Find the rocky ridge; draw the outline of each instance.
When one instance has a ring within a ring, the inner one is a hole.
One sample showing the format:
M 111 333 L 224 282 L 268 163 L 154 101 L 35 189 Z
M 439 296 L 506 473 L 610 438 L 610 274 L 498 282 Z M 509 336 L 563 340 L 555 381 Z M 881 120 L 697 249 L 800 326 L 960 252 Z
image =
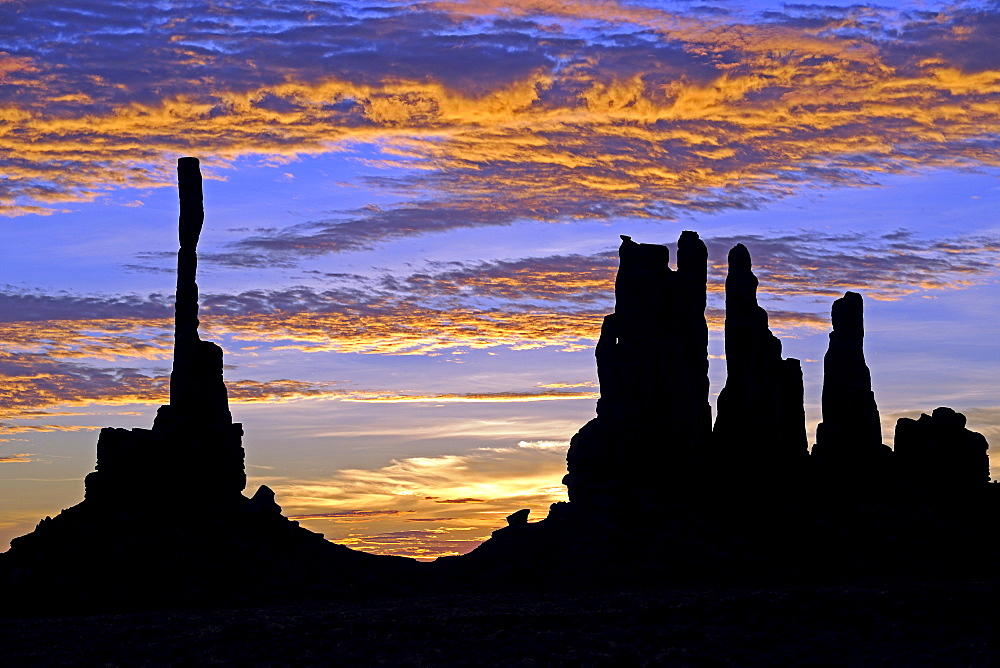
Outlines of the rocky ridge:
M 829 349 L 824 360 L 823 419 L 811 454 L 807 446 L 800 361 L 786 358 L 755 295 L 758 285 L 748 249 L 740 243 L 730 251 L 726 289 L 726 380 L 713 427 L 709 401 L 706 246 L 694 231 L 681 233 L 675 269 L 668 248 L 622 237 L 615 312 L 605 317 L 595 352 L 601 393 L 595 416 L 571 439 L 565 479 L 570 502 L 554 504 L 546 518 L 531 523 L 527 509 L 510 514 L 508 524 L 470 554 L 422 564 L 409 559 L 368 555 L 329 542 L 282 516 L 272 491 L 264 485 L 247 499 L 241 424 L 233 423 L 222 373 L 222 348 L 198 336 L 197 244 L 204 218 L 198 160 L 184 157 L 179 162 L 180 211 L 174 354 L 169 403 L 160 408 L 151 429 L 102 429 L 95 471 L 86 477 L 86 498 L 17 540 L 0 558 L 0 583 L 14 608 L 56 604 L 81 609 L 250 602 L 384 592 L 480 591 L 523 587 L 580 591 L 603 587 L 648 587 L 668 584 L 886 577 L 945 577 L 957 571 L 986 572 L 1000 555 L 998 539 L 984 529 L 1000 503 L 997 485 L 990 484 L 986 439 L 967 428 L 964 416 L 947 407 L 897 423 L 895 452 L 882 444 L 879 416 L 864 355 L 863 297 L 851 291 L 834 303 Z

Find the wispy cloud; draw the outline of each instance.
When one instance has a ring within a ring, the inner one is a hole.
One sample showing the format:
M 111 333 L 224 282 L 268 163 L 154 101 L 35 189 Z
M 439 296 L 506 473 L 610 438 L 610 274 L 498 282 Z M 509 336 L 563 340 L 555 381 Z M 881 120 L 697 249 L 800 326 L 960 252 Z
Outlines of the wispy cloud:
M 375 518 L 396 517 L 403 516 L 418 512 L 414 510 L 351 510 L 347 511 L 287 516 L 293 520 L 325 520 L 337 522 L 364 522 Z
M 95 406 L 158 405 L 167 401 L 169 377 L 165 375 L 152 376 L 133 368 L 97 367 L 84 363 L 52 359 L 40 353 L 12 355 L 0 352 L 0 434 L 59 431 L 77 431 L 97 428 L 63 423 L 56 418 L 77 414 L 55 409 L 71 406 Z M 316 382 L 288 379 L 258 380 L 237 378 L 226 381 L 230 401 L 235 404 L 280 403 L 311 399 L 320 399 L 359 403 L 507 403 L 597 398 L 594 392 L 551 389 L 516 392 L 425 394 L 384 389 L 338 388 L 334 382 Z
M 431 394 L 406 394 L 371 392 L 345 395 L 343 400 L 353 402 L 382 403 L 497 403 L 526 402 L 577 399 L 598 399 L 598 393 L 590 391 L 558 391 L 510 392 Z
M 0 455 L 0 463 L 27 463 L 33 461 L 34 453 L 18 453 L 20 454 Z
M 602 316 L 613 309 L 613 288 L 617 259 L 612 251 L 587 255 L 561 255 L 481 262 L 429 263 L 425 268 L 400 274 L 323 277 L 330 285 L 204 295 L 202 302 L 204 334 L 225 342 L 231 353 L 265 357 L 285 350 L 393 355 L 444 355 L 456 349 L 527 349 L 549 347 L 571 350 L 589 347 L 597 337 Z M 0 292 L 0 386 L 6 419 L 36 410 L 98 402 L 107 404 L 162 403 L 166 394 L 166 370 L 172 346 L 167 296 L 87 295 Z M 905 229 L 876 236 L 808 231 L 784 234 L 710 238 L 710 304 L 707 314 L 711 328 L 720 331 L 725 316 L 721 304 L 728 248 L 741 242 L 751 249 L 773 328 L 786 331 L 827 329 L 829 301 L 847 290 L 860 290 L 870 297 L 890 300 L 964 287 L 994 278 L 1000 254 L 1000 241 L 993 238 L 924 239 Z M 313 397 L 372 403 L 518 402 L 594 398 L 594 392 L 583 387 L 552 386 L 480 392 L 402 392 L 390 387 L 344 388 L 327 383 L 289 379 L 236 379 L 228 381 L 232 399 L 241 402 L 281 402 Z M 40 421 L 19 428 L 40 430 Z M 806 301 L 779 301 L 804 296 Z

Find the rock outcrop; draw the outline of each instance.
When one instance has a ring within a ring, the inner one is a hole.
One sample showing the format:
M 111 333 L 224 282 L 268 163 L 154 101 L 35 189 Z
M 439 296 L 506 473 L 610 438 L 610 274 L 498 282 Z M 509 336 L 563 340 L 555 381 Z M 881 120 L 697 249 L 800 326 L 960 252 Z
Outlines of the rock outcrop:
M 669 269 L 667 248 L 622 240 L 615 313 L 605 317 L 596 351 L 601 394 L 595 417 L 574 436 L 567 457 L 569 502 L 553 503 L 547 517 L 535 523 L 516 513 L 491 538 L 464 557 L 438 560 L 473 584 L 484 571 L 500 580 L 574 589 L 596 584 L 644 588 L 654 583 L 718 582 L 752 579 L 809 581 L 886 575 L 951 576 L 959 569 L 991 574 L 1000 552 L 1000 540 L 981 530 L 1000 506 L 1000 485 L 989 485 L 985 438 L 964 428 L 964 418 L 949 409 L 898 424 L 896 455 L 881 443 L 878 412 L 863 351 L 862 299 L 853 292 L 833 304 L 833 331 L 825 361 L 822 423 L 814 453 L 807 451 L 802 372 L 798 360 L 781 358 L 781 343 L 769 330 L 767 312 L 757 304 L 757 283 L 746 247 L 738 245 L 730 251 L 726 293 L 726 351 L 728 378 L 719 399 L 714 432 L 708 441 L 703 244 L 693 233 L 683 233 L 677 272 Z
M 615 286 L 616 312 L 605 317 L 596 354 L 601 393 L 596 417 L 574 436 L 568 456 L 568 472 L 564 479 L 571 501 L 605 507 L 647 503 L 684 491 L 694 482 L 690 476 L 710 437 L 711 411 L 708 396 L 708 334 L 705 316 L 707 263 L 707 249 L 695 232 L 683 232 L 679 240 L 677 270 L 670 269 L 667 246 L 637 243 L 622 235 L 620 267 Z
M 221 347 L 199 338 L 196 246 L 204 217 L 198 159 L 182 158 L 178 164 L 181 209 L 175 323 L 175 355 L 170 381 L 170 403 L 159 409 L 152 429 L 102 429 L 98 442 L 96 471 L 86 477 L 86 499 L 54 517 L 43 519 L 32 533 L 13 540 L 10 550 L 0 556 L 0 586 L 7 596 L 5 602 L 19 610 L 76 608 L 91 610 L 183 604 L 254 602 L 336 593 L 357 588 L 392 587 L 396 577 L 410 571 L 415 563 L 408 559 L 364 554 L 329 542 L 282 516 L 272 490 L 262 485 L 250 500 L 241 494 L 246 484 L 241 424 L 232 422 L 223 375 Z
M 750 255 L 745 246 L 739 244 L 730 251 L 726 290 L 725 342 L 727 381 L 719 396 L 713 438 L 716 452 L 726 466 L 723 480 L 773 489 L 775 481 L 792 481 L 803 476 L 808 458 L 808 446 L 805 428 L 802 372 L 799 359 L 783 359 L 781 341 L 769 331 L 767 312 L 758 305 L 756 293 L 758 281 L 752 271 Z
M 966 428 L 966 417 L 950 408 L 938 407 L 930 415 L 922 414 L 919 419 L 901 418 L 896 423 L 894 443 L 894 462 L 901 486 L 922 493 L 945 493 L 950 495 L 980 489 L 990 481 L 988 443 L 983 435 Z
M 179 248 L 177 258 L 177 279 L 175 303 L 175 333 L 173 367 L 170 380 L 170 395 L 169 416 L 164 415 L 163 408 L 158 415 L 158 422 L 171 419 L 184 428 L 228 428 L 232 423 L 222 371 L 223 350 L 214 343 L 201 340 L 199 336 L 199 297 L 196 279 L 197 267 L 197 246 L 204 221 L 202 182 L 198 160 L 194 158 L 181 158 L 178 162 L 178 180 L 180 209 L 179 222 Z
M 117 505 L 148 497 L 150 503 L 155 503 L 161 489 L 181 485 L 185 494 L 169 503 L 176 510 L 181 503 L 202 509 L 237 500 L 246 485 L 241 424 L 233 423 L 223 376 L 223 351 L 216 343 L 200 340 L 198 328 L 197 246 L 204 220 L 202 181 L 198 158 L 185 157 L 178 160 L 179 214 L 179 242 L 175 304 L 174 355 L 169 387 L 169 404 L 159 407 L 152 430 L 104 428 L 98 440 L 96 471 L 86 477 L 86 496 L 96 502 Z M 166 451 L 196 462 L 197 466 L 187 466 L 183 472 L 163 465 Z
M 767 312 L 759 306 L 749 252 L 740 244 L 730 251 L 726 293 L 727 378 L 713 432 L 709 396 L 706 306 L 707 248 L 695 232 L 683 232 L 678 242 L 677 268 L 670 268 L 668 247 L 622 239 L 615 312 L 605 317 L 596 351 L 601 394 L 596 416 L 573 437 L 567 457 L 569 502 L 553 504 L 546 519 L 530 523 L 528 508 L 509 514 L 506 526 L 468 555 L 441 559 L 424 569 L 411 560 L 365 554 L 332 544 L 283 517 L 272 490 L 263 486 L 246 499 L 242 427 L 232 421 L 222 374 L 222 349 L 198 335 L 197 243 L 204 217 L 198 161 L 187 157 L 178 163 L 181 206 L 174 351 L 169 403 L 159 409 L 152 429 L 104 429 L 99 439 L 97 470 L 87 477 L 85 501 L 41 522 L 0 557 L 0 586 L 17 609 L 69 601 L 90 612 L 102 606 L 261 602 L 281 597 L 330 596 L 344 591 L 469 589 L 518 586 L 563 587 L 571 591 L 608 584 L 643 587 L 651 584 L 789 577 L 798 578 L 931 572 L 946 575 L 971 564 L 991 570 L 1000 554 L 1000 540 L 980 528 L 996 514 L 999 486 L 990 484 L 985 438 L 965 428 L 965 417 L 946 408 L 897 424 L 895 455 L 882 444 L 878 412 L 864 355 L 862 299 L 851 291 L 834 303 L 829 349 L 824 360 L 823 415 L 812 456 L 806 450 L 802 373 L 798 360 L 782 358 L 781 342 L 769 331 Z
M 880 418 L 872 389 L 871 375 L 864 356 L 863 300 L 860 294 L 847 291 L 844 296 L 835 301 L 832 308 L 832 331 L 829 336 L 829 347 L 824 359 L 824 375 L 822 395 L 823 421 L 817 426 L 816 441 L 812 454 L 819 472 L 831 480 L 838 479 L 846 485 L 853 482 L 876 485 L 888 475 L 890 449 L 882 443 Z

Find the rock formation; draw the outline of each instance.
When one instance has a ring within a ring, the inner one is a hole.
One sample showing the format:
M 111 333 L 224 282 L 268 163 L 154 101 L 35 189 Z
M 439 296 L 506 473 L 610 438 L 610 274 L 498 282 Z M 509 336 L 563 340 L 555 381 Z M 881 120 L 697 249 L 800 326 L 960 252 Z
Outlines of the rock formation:
M 918 420 L 900 418 L 896 424 L 894 444 L 895 466 L 901 486 L 925 493 L 943 492 L 950 494 L 979 489 L 989 482 L 990 474 L 987 441 L 983 435 L 966 428 L 966 416 L 946 407 L 939 407 L 929 416 L 923 413 Z
M 204 220 L 202 184 L 198 160 L 194 158 L 181 158 L 178 162 L 178 180 L 180 205 L 175 312 L 175 337 L 173 366 L 170 383 L 170 418 L 180 424 L 195 427 L 227 427 L 233 423 L 228 407 L 227 393 L 222 376 L 222 349 L 214 343 L 200 340 L 199 334 L 197 270 L 197 246 Z M 164 418 L 162 409 L 159 418 Z
M 170 502 L 175 506 L 180 502 L 199 507 L 236 500 L 246 485 L 241 424 L 233 424 L 223 377 L 223 351 L 216 343 L 200 340 L 198 329 L 197 245 L 204 220 L 202 182 L 198 158 L 186 157 L 178 160 L 178 179 L 180 203 L 173 368 L 170 377 L 169 404 L 159 408 L 152 430 L 104 428 L 98 440 L 96 471 L 86 477 L 86 498 L 114 505 L 145 496 L 166 486 L 183 485 L 184 496 Z M 197 461 L 198 465 L 187 467 L 183 474 L 163 465 L 163 455 L 169 451 Z
M 1000 539 L 982 530 L 1000 506 L 1000 485 L 989 485 L 985 438 L 964 428 L 964 418 L 949 409 L 898 424 L 896 455 L 881 443 L 878 413 L 864 356 L 861 296 L 850 292 L 834 304 L 830 347 L 825 359 L 822 424 L 812 456 L 807 450 L 801 368 L 797 360 L 781 358 L 781 342 L 769 331 L 767 313 L 756 302 L 757 285 L 747 249 L 740 244 L 731 250 L 726 288 L 726 348 L 728 377 L 718 402 L 718 416 L 709 443 L 704 306 L 706 253 L 699 237 L 686 231 L 681 238 L 678 270 L 670 270 L 666 247 L 635 243 L 623 236 L 614 314 L 605 317 L 596 353 L 601 393 L 596 416 L 573 437 L 567 458 L 569 502 L 554 503 L 544 520 L 529 523 L 524 509 L 508 517 L 508 524 L 466 556 L 439 560 L 441 566 L 475 584 L 484 572 L 505 583 L 526 582 L 572 590 L 597 584 L 641 588 L 657 583 L 795 580 L 912 575 L 951 576 L 959 569 L 991 574 L 1000 555 Z
M 605 318 L 596 351 L 601 393 L 596 416 L 573 438 L 568 457 L 568 473 L 564 479 L 571 501 L 602 506 L 647 502 L 682 491 L 693 483 L 690 474 L 709 439 L 711 420 L 708 390 L 707 324 L 705 320 L 707 249 L 695 232 L 683 232 L 679 240 L 677 270 L 671 270 L 667 246 L 637 243 L 622 235 L 620 267 L 615 286 L 616 312 Z
M 723 479 L 772 488 L 775 480 L 790 481 L 804 474 L 808 453 L 803 402 L 803 386 L 801 366 L 797 358 L 781 359 L 781 341 L 769 331 L 767 313 L 757 302 L 758 280 L 752 271 L 750 255 L 745 246 L 739 244 L 730 251 L 726 290 L 725 342 L 727 381 L 719 396 L 713 438 L 717 453 L 724 463 L 726 471 Z
M 0 586 L 20 608 L 75 605 L 87 610 L 122 606 L 259 601 L 389 583 L 413 565 L 412 560 L 363 554 L 331 543 L 282 516 L 272 490 L 262 485 L 250 500 L 241 494 L 246 484 L 241 425 L 232 422 L 223 375 L 221 347 L 198 337 L 197 243 L 204 218 L 199 164 L 196 158 L 181 158 L 178 164 L 180 192 L 180 238 L 176 298 L 174 363 L 170 379 L 170 403 L 159 408 L 152 430 L 103 428 L 97 445 L 97 470 L 87 476 L 85 501 L 41 522 L 33 533 L 14 539 L 10 550 L 0 556 Z
M 326 541 L 283 517 L 272 491 L 265 486 L 246 499 L 241 426 L 232 422 L 222 375 L 222 349 L 198 336 L 197 244 L 204 217 L 197 159 L 183 158 L 178 165 L 181 205 L 174 352 L 169 404 L 160 408 L 152 429 L 103 429 L 99 438 L 97 470 L 87 477 L 85 501 L 41 522 L 0 557 L 0 586 L 17 612 L 54 601 L 71 602 L 90 612 L 101 606 L 260 602 L 283 596 L 298 598 L 377 590 L 510 587 L 528 582 L 575 591 L 608 582 L 632 587 L 706 580 L 896 573 L 901 566 L 947 573 L 968 566 L 971 553 L 990 571 L 1000 554 L 1000 541 L 980 528 L 996 514 L 1000 485 L 990 485 L 985 438 L 965 428 L 965 417 L 947 408 L 897 424 L 895 455 L 882 445 L 878 413 L 863 352 L 863 316 L 861 295 L 850 292 L 835 302 L 829 349 L 824 360 L 823 419 L 811 458 L 806 450 L 801 369 L 797 360 L 781 358 L 781 343 L 769 330 L 767 313 L 758 304 L 749 253 L 741 244 L 731 250 L 726 285 L 726 347 L 728 376 L 713 433 L 709 397 L 706 307 L 707 249 L 695 232 L 683 232 L 678 242 L 677 269 L 670 269 L 668 248 L 622 237 L 615 312 L 604 319 L 596 354 L 601 393 L 596 416 L 573 437 L 567 457 L 569 503 L 554 503 L 545 519 L 530 523 L 528 508 L 507 515 L 507 525 L 468 555 L 441 559 L 425 569 L 411 560 L 358 553 Z
M 846 292 L 844 296 L 834 302 L 832 309 L 832 331 L 829 336 L 829 347 L 824 359 L 824 375 L 822 395 L 823 421 L 817 426 L 816 443 L 812 454 L 818 469 L 826 476 L 840 479 L 846 483 L 852 481 L 876 484 L 887 475 L 889 448 L 882 444 L 880 419 L 871 384 L 871 376 L 863 353 L 863 301 L 860 293 Z

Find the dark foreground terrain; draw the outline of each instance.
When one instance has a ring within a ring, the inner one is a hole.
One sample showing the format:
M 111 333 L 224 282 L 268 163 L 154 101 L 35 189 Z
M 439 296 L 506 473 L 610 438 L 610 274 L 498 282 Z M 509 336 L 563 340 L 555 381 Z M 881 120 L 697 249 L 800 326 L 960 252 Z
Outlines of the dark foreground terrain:
M 90 665 L 113 666 L 239 664 L 243 665 L 446 666 L 779 665 L 999 666 L 1000 581 L 926 584 L 887 583 L 844 586 L 710 589 L 576 594 L 526 593 L 380 598 L 241 609 L 153 612 L 95 616 L 4 619 L 0 625 L 0 662 L 4 665 Z

